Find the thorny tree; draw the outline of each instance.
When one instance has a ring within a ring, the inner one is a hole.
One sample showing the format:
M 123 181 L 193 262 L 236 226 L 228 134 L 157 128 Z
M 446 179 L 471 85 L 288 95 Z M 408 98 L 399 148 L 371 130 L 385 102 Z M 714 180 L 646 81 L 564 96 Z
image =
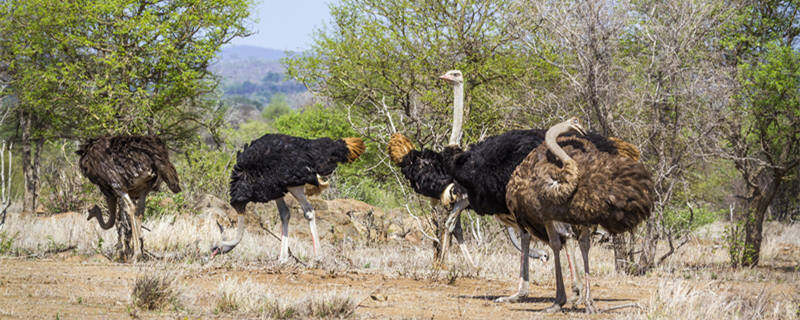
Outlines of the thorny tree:
M 331 6 L 332 23 L 330 27 L 317 32 L 311 49 L 307 54 L 288 59 L 289 74 L 322 96 L 332 99 L 336 108 L 347 113 L 353 125 L 363 136 L 384 146 L 392 132 L 388 118 L 394 117 L 397 130 L 402 132 L 418 144 L 438 150 L 447 142 L 452 114 L 452 88 L 436 77 L 451 69 L 459 69 L 466 75 L 464 142 L 473 142 L 486 135 L 505 131 L 507 118 L 514 114 L 506 112 L 520 73 L 527 61 L 515 49 L 516 40 L 510 32 L 505 17 L 511 1 L 469 0 L 404 1 L 386 0 L 345 0 Z M 373 168 L 375 177 L 384 181 L 394 180 L 393 168 L 384 153 L 385 167 Z M 437 234 L 442 234 L 445 215 L 434 214 L 431 225 Z M 434 239 L 435 253 L 439 247 Z
M 653 216 L 645 224 L 641 248 L 634 248 L 635 241 L 626 235 L 615 236 L 614 243 L 617 270 L 638 274 L 644 273 L 673 253 L 675 237 L 684 237 L 687 230 L 671 230 L 662 221 L 680 205 L 674 198 L 677 190 L 686 185 L 687 174 L 705 161 L 719 140 L 718 129 L 722 123 L 721 115 L 731 94 L 729 72 L 719 66 L 721 58 L 714 47 L 720 31 L 719 26 L 731 15 L 720 1 L 687 2 L 671 0 L 656 2 L 601 1 L 552 2 L 548 1 L 524 2 L 514 20 L 519 32 L 525 35 L 526 50 L 555 67 L 562 81 L 551 87 L 542 87 L 540 83 L 531 83 L 532 91 L 540 95 L 531 99 L 536 103 L 524 109 L 528 119 L 542 119 L 549 123 L 556 121 L 541 115 L 582 115 L 598 126 L 594 129 L 610 136 L 617 136 L 640 147 L 644 162 L 655 176 L 655 205 Z M 658 240 L 665 238 L 671 249 L 659 259 L 655 254 Z M 636 262 L 634 252 L 641 252 Z

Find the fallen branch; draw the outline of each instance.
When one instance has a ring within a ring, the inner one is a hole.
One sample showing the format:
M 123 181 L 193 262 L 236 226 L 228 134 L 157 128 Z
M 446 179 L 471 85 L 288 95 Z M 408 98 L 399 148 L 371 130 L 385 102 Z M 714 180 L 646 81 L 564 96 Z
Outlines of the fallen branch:
M 60 248 L 51 248 L 41 253 L 37 254 L 32 254 L 28 256 L 30 257 L 34 257 L 41 258 L 49 255 L 62 253 L 76 249 L 77 248 L 76 244 L 71 246 Z
M 604 313 L 610 311 L 626 308 L 632 307 L 636 308 L 643 309 L 638 303 L 627 303 L 629 304 L 624 304 L 610 307 L 605 309 L 600 310 L 599 313 Z

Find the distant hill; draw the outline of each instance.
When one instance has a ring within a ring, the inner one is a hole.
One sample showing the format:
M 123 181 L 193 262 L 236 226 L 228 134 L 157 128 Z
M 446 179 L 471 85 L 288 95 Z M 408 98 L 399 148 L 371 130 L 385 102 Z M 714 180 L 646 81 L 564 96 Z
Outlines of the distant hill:
M 304 86 L 296 82 L 285 79 L 285 67 L 281 64 L 280 59 L 295 53 L 261 47 L 240 45 L 224 47 L 219 53 L 216 61 L 210 66 L 210 70 L 215 74 L 221 77 L 221 87 L 226 98 L 237 106 L 249 105 L 259 109 L 264 105 L 268 103 L 273 94 L 280 93 L 285 94 L 293 108 L 299 107 L 301 102 L 308 99 L 301 98 L 306 91 Z
M 246 81 L 257 83 L 270 73 L 285 73 L 285 67 L 280 63 L 280 59 L 286 57 L 287 53 L 283 51 L 272 49 L 253 46 L 229 46 L 222 49 L 218 56 L 217 61 L 210 66 L 210 70 L 222 78 L 222 85 L 235 85 L 240 84 Z
M 229 60 L 252 59 L 271 61 L 277 61 L 283 58 L 288 54 L 285 51 L 248 45 L 238 45 L 236 46 L 230 46 L 223 48 L 218 57 L 222 60 Z

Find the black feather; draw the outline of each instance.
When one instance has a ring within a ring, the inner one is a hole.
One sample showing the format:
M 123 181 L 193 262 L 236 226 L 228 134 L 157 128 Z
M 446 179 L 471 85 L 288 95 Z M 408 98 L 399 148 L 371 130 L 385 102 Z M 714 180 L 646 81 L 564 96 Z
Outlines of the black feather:
M 399 164 L 402 173 L 409 181 L 412 187 L 416 192 L 425 196 L 438 199 L 448 185 L 454 182 L 451 172 L 452 166 L 452 160 L 454 156 L 462 152 L 461 148 L 449 147 L 439 153 L 427 148 L 421 151 L 413 150 L 404 156 Z M 455 192 L 463 191 L 458 185 Z
M 544 141 L 546 130 L 533 129 L 531 130 L 514 130 L 495 136 L 490 137 L 485 140 L 472 145 L 469 150 L 455 156 L 452 167 L 454 180 L 463 187 L 467 194 L 471 208 L 481 215 L 504 214 L 510 213 L 506 203 L 506 197 L 507 185 L 513 172 L 531 151 Z M 592 132 L 587 134 L 586 138 L 596 145 L 597 149 L 603 152 L 618 154 L 614 143 L 601 135 Z M 538 225 L 531 229 L 533 236 L 543 240 L 547 239 L 546 231 L 543 225 Z
M 237 154 L 237 161 L 231 175 L 230 189 L 231 203 L 235 207 L 240 207 L 249 202 L 266 202 L 283 197 L 288 191 L 288 187 L 306 185 L 304 184 L 318 185 L 317 175 L 328 176 L 334 171 L 338 163 L 346 162 L 349 151 L 344 141 L 327 138 L 313 139 L 307 139 L 280 134 L 267 134 L 253 141 Z

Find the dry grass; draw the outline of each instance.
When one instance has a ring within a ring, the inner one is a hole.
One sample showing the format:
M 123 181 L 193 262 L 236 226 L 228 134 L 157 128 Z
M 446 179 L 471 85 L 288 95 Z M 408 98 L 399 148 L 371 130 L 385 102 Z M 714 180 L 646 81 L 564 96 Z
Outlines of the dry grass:
M 236 278 L 228 278 L 221 282 L 217 290 L 217 298 L 214 313 L 221 314 L 256 315 L 260 318 L 277 319 L 306 319 L 310 318 L 329 319 L 338 319 L 351 317 L 356 308 L 356 304 L 347 293 L 331 291 L 302 298 L 296 298 L 291 296 L 283 290 L 270 286 Z
M 177 285 L 177 273 L 153 268 L 147 268 L 150 270 L 145 270 L 139 274 L 135 281 L 131 294 L 131 301 L 134 306 L 146 310 L 160 310 L 168 306 L 174 306 L 176 309 L 180 307 L 179 299 L 180 295 L 180 291 Z
M 765 285 L 756 285 L 748 288 L 744 291 L 729 284 L 725 284 L 718 281 L 713 281 L 701 284 L 694 284 L 690 282 L 681 280 L 661 280 L 658 285 L 658 289 L 650 298 L 645 309 L 646 318 L 655 319 L 786 319 L 798 317 L 798 301 L 791 298 L 770 293 L 766 290 Z
M 643 308 L 614 314 L 621 317 L 657 319 L 788 319 L 800 316 L 800 240 L 800 224 L 785 225 L 773 222 L 766 224 L 761 266 L 757 268 L 730 269 L 723 237 L 724 223 L 714 223 L 698 230 L 688 244 L 645 277 L 633 277 L 615 273 L 612 251 L 603 244 L 594 245 L 591 254 L 592 275 L 610 281 L 643 283 L 654 289 L 637 302 Z M 450 254 L 450 270 L 432 269 L 432 254 L 429 244 L 413 245 L 402 241 L 376 245 L 349 241 L 321 241 L 321 257 L 316 260 L 311 258 L 311 243 L 307 239 L 291 238 L 289 247 L 308 267 L 292 263 L 283 266 L 277 262 L 279 242 L 269 235 L 248 230 L 241 244 L 230 254 L 208 261 L 204 259 L 210 242 L 220 236 L 215 223 L 190 216 L 165 215 L 143 223 L 152 230 L 144 232 L 145 248 L 159 255 L 183 257 L 181 267 L 193 272 L 220 269 L 240 271 L 255 268 L 283 274 L 306 273 L 318 270 L 331 275 L 376 274 L 389 279 L 409 279 L 450 285 L 463 278 L 515 282 L 518 272 L 518 252 L 501 237 L 482 247 L 470 242 L 469 247 L 480 268 L 470 268 L 455 246 Z M 175 267 L 174 261 L 141 272 L 131 287 L 133 304 L 144 310 L 162 310 L 171 306 L 185 305 L 190 314 L 209 312 L 236 317 L 277 318 L 344 318 L 352 316 L 357 304 L 347 292 L 315 293 L 305 296 L 286 291 L 281 286 L 262 283 L 245 278 L 228 278 L 207 288 L 181 289 L 174 272 L 164 270 Z M 86 221 L 86 214 L 71 213 L 45 218 L 9 214 L 7 223 L 0 232 L 0 255 L 43 257 L 65 250 L 78 255 L 94 255 L 98 251 L 111 252 L 116 241 L 116 231 L 100 229 L 95 221 Z M 550 287 L 554 285 L 552 264 L 533 261 L 531 265 L 531 280 L 533 285 Z M 771 290 L 777 286 L 795 288 L 794 294 Z M 205 301 L 213 301 L 207 310 L 191 306 Z M 195 303 L 181 303 L 183 295 L 191 296 Z M 571 253 L 577 253 L 574 242 L 570 244 Z M 233 230 L 226 230 L 226 236 L 231 237 Z M 49 292 L 39 292 L 46 298 Z

